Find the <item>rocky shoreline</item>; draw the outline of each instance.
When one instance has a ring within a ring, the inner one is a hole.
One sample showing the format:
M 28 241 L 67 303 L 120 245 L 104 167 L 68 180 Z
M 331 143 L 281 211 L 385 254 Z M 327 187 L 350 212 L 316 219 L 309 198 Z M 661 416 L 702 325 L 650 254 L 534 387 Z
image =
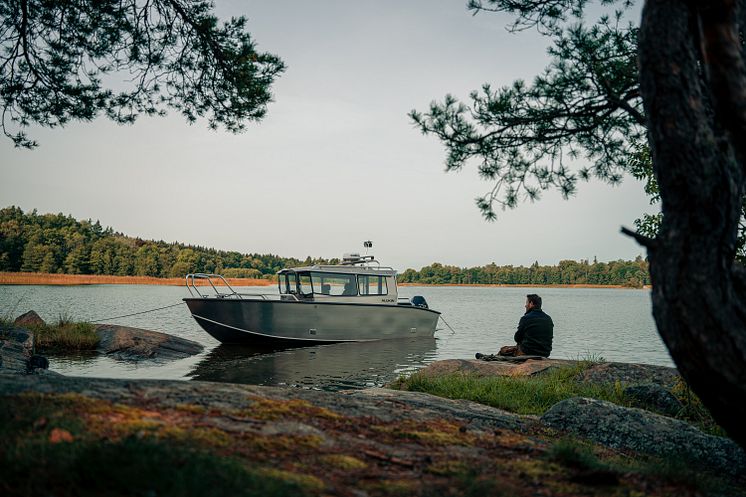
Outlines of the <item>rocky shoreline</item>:
M 152 360 L 165 361 L 185 358 L 204 351 L 204 346 L 194 341 L 159 332 L 131 327 L 111 324 L 97 324 L 92 326 L 96 339 L 94 353 L 107 355 L 119 360 L 130 361 Z M 0 370 L 3 366 L 3 357 L 18 369 L 23 369 L 19 364 L 26 360 L 27 364 L 31 356 L 36 354 L 34 343 L 34 333 L 48 325 L 34 310 L 25 313 L 14 320 L 13 325 L 3 332 L 12 339 L 4 339 L 0 335 Z M 28 363 L 26 369 L 36 369 L 38 365 Z
M 222 457 L 236 458 L 246 467 L 274 468 L 282 481 L 297 483 L 300 494 L 357 496 L 376 495 L 588 495 L 703 495 L 700 487 L 609 465 L 594 466 L 565 460 L 558 456 L 557 442 L 572 437 L 602 460 L 663 460 L 684 461 L 691 471 L 725 479 L 729 495 L 746 495 L 746 454 L 728 438 L 712 436 L 685 422 L 640 408 L 626 407 L 595 399 L 573 398 L 560 401 L 541 416 L 520 415 L 471 401 L 446 399 L 423 393 L 379 388 L 340 392 L 187 381 L 94 379 L 45 374 L 28 367 L 28 337 L 23 340 L 23 329 L 5 333 L 0 352 L 0 393 L 3 409 L 22 413 L 30 400 L 55 412 L 37 419 L 19 420 L 18 439 L 34 436 L 49 444 L 112 444 L 134 437 L 176 445 L 192 439 L 200 450 Z M 663 394 L 679 377 L 674 369 L 636 364 L 598 363 L 585 370 L 578 381 L 616 383 L 621 388 L 636 388 L 647 403 Z M 436 362 L 419 373 L 425 375 L 540 376 L 550 369 L 566 367 L 575 361 L 544 360 L 519 363 L 453 360 Z M 76 432 L 63 422 L 49 421 L 75 416 L 82 424 Z M 19 491 L 7 495 L 28 495 Z

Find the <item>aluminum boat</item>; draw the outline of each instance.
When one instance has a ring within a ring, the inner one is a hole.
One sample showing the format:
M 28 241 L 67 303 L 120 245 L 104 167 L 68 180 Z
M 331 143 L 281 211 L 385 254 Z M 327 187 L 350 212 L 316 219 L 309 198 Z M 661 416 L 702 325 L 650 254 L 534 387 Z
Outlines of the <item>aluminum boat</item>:
M 419 337 L 433 337 L 440 313 L 429 308 L 424 298 L 419 295 L 410 299 L 398 297 L 395 269 L 381 266 L 372 255 L 346 254 L 339 265 L 316 265 L 284 269 L 278 272 L 278 294 L 250 294 L 236 292 L 221 275 L 197 273 L 185 276 L 191 297 L 183 299 L 188 306 L 192 316 L 203 329 L 222 343 L 305 345 L 325 343 L 370 341 L 385 339 Z M 213 292 L 199 290 L 197 280 L 206 280 Z

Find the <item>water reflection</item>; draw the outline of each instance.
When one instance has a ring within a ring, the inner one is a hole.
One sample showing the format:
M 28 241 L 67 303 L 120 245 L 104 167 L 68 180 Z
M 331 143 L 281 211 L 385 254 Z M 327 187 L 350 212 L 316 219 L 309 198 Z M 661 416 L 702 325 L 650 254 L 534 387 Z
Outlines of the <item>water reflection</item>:
M 356 343 L 343 343 L 301 348 L 284 349 L 268 347 L 221 345 L 212 350 L 187 376 L 197 380 L 266 385 L 285 385 L 328 390 L 334 390 L 380 386 L 433 361 L 436 354 L 436 338 L 418 338 Z

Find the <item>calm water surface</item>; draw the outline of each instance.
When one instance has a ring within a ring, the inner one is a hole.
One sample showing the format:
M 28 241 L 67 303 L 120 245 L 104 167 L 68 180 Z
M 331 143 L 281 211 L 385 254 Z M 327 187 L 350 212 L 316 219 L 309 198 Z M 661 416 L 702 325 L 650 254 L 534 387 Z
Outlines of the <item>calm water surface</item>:
M 137 363 L 117 360 L 107 357 L 51 357 L 51 369 L 67 375 L 104 377 L 190 379 L 269 385 L 286 385 L 323 389 L 362 388 L 382 385 L 401 375 L 413 372 L 436 360 L 473 357 L 475 352 L 494 353 L 499 346 L 513 344 L 512 339 L 527 293 L 538 293 L 544 300 L 544 309 L 556 323 L 552 358 L 602 357 L 607 360 L 645 363 L 672 366 L 672 362 L 655 329 L 648 290 L 605 289 L 447 287 L 400 287 L 400 296 L 424 295 L 431 308 L 441 311 L 455 334 L 441 323 L 434 339 L 408 339 L 363 343 L 347 343 L 284 350 L 220 345 L 194 322 L 185 305 L 132 317 L 106 320 L 106 322 L 160 331 L 200 342 L 205 346 L 205 352 L 190 358 L 168 362 L 145 361 Z M 31 309 L 36 310 L 45 320 L 55 322 L 60 315 L 77 320 L 99 320 L 177 303 L 189 293 L 182 287 L 134 285 L 50 286 L 0 286 L 0 316 L 14 317 Z M 271 287 L 245 287 L 239 290 L 251 293 L 269 293 L 278 291 Z

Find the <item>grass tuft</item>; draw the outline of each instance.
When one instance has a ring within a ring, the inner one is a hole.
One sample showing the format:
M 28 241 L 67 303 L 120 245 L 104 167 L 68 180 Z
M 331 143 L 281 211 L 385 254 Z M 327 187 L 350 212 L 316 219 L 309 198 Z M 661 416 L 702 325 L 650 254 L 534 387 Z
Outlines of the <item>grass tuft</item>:
M 588 445 L 583 444 L 576 440 L 569 438 L 562 438 L 551 446 L 547 454 L 550 459 L 564 466 L 574 468 L 581 470 L 604 470 L 610 468 L 607 464 L 601 462 Z
M 680 377 L 677 382 L 673 387 L 671 391 L 681 403 L 683 407 L 680 412 L 677 413 L 676 418 L 681 419 L 696 425 L 702 430 L 713 435 L 726 437 L 728 436 L 724 429 L 717 424 L 710 413 L 701 401 L 686 383 Z
M 53 325 L 35 326 L 30 328 L 34 332 L 35 344 L 38 350 L 48 352 L 60 352 L 94 350 L 97 346 L 99 342 L 99 338 L 96 333 L 94 324 L 82 322 L 74 322 L 70 319 L 61 317 L 59 321 Z
M 432 377 L 416 373 L 408 377 L 401 377 L 391 384 L 390 388 L 402 390 L 417 391 L 452 399 L 462 399 L 469 400 L 523 415 L 542 415 L 552 406 L 558 402 L 573 397 L 584 397 L 608 401 L 629 408 L 634 402 L 624 394 L 624 387 L 620 382 L 610 383 L 593 383 L 577 381 L 578 375 L 598 362 L 598 358 L 580 359 L 574 366 L 560 366 L 530 377 L 512 377 L 502 376 L 484 377 L 461 373 Z M 728 436 L 725 432 L 714 420 L 708 410 L 684 382 L 680 380 L 671 391 L 681 402 L 684 407 L 674 417 L 692 424 L 706 433 L 718 436 Z M 660 410 L 651 405 L 648 410 L 656 413 Z
M 540 415 L 547 411 L 551 406 L 564 399 L 581 396 L 605 400 L 624 405 L 629 405 L 619 388 L 613 385 L 583 383 L 574 381 L 578 374 L 592 365 L 591 361 L 585 361 L 569 367 L 558 367 L 532 377 L 480 377 L 455 373 L 438 377 L 429 377 L 416 373 L 408 378 L 401 379 L 394 385 L 399 389 L 424 392 L 443 397 L 454 399 L 467 399 L 520 414 Z

